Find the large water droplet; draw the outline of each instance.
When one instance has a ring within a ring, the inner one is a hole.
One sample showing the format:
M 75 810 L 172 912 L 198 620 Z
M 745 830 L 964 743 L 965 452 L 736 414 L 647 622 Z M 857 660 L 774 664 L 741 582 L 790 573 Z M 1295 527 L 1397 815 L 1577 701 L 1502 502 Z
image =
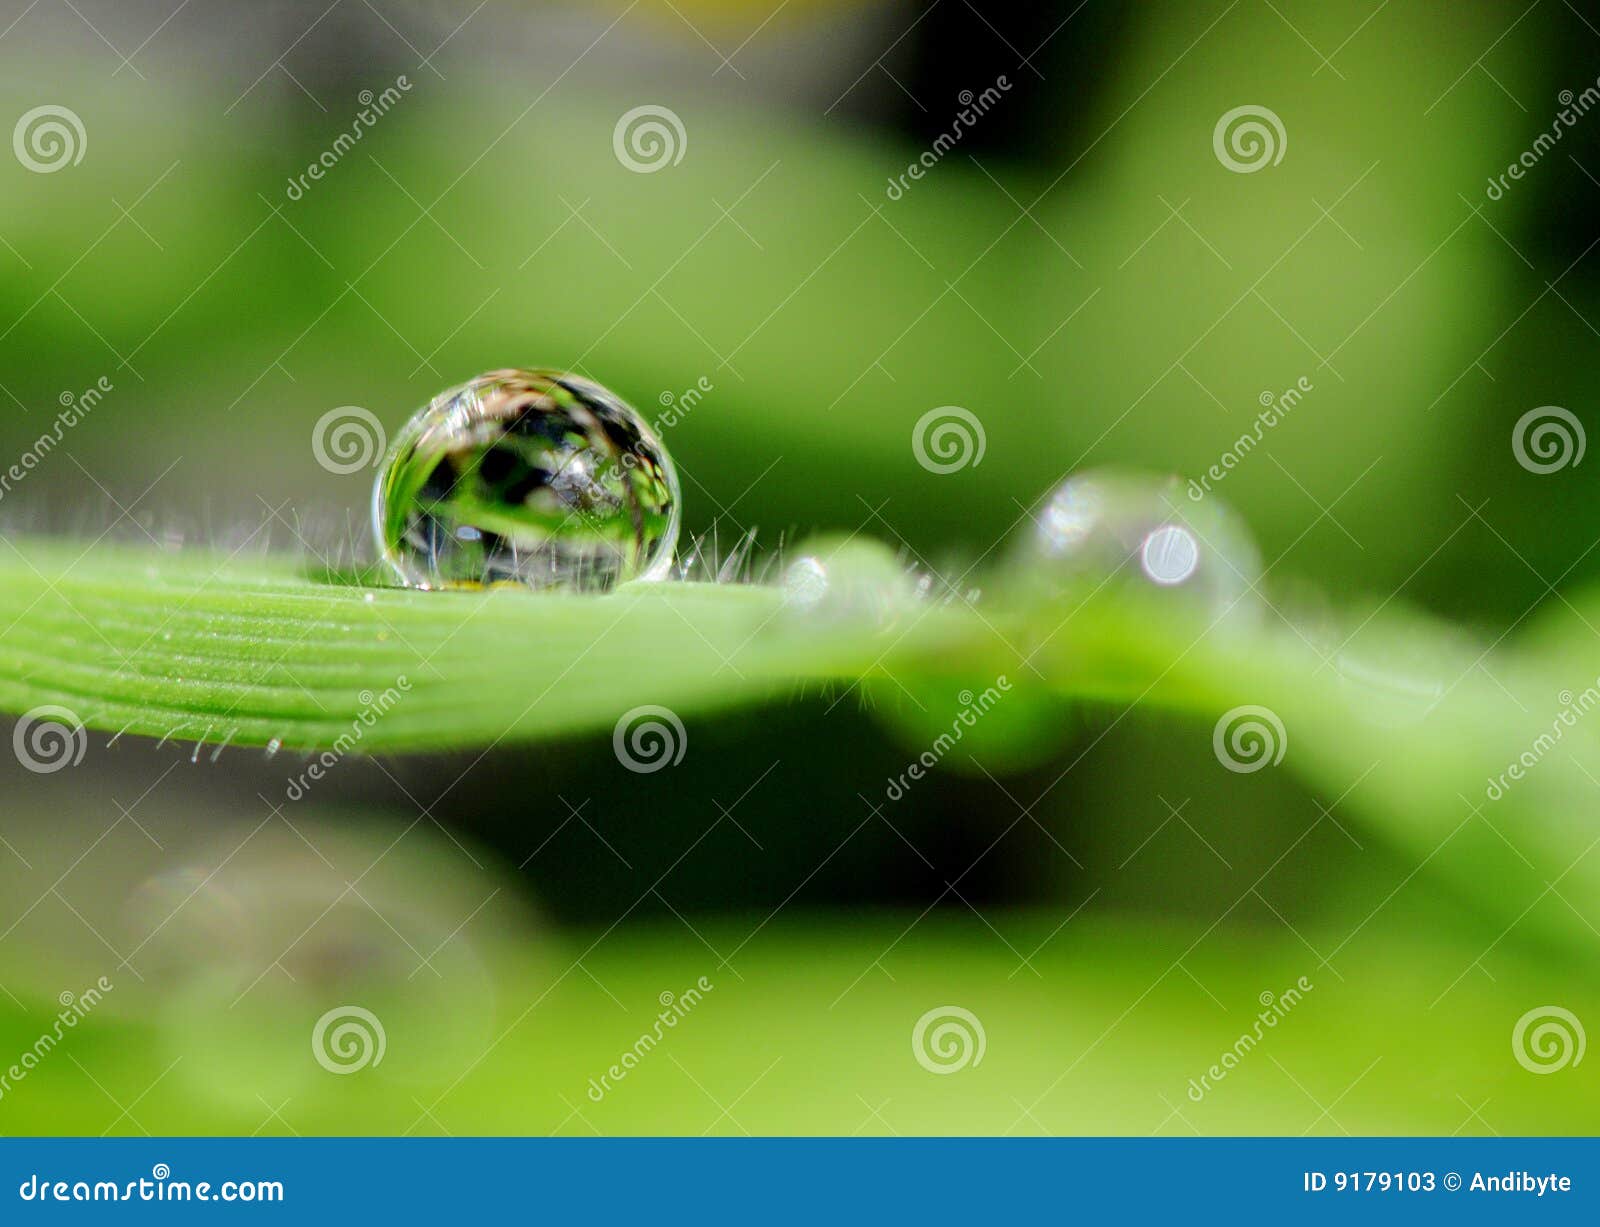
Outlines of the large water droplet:
M 1105 590 L 1114 593 L 1176 591 L 1198 601 L 1212 616 L 1255 607 L 1251 593 L 1260 576 L 1260 558 L 1250 532 L 1241 519 L 1213 495 L 1198 503 L 1186 497 L 1182 480 L 1130 470 L 1102 469 L 1073 475 L 1056 490 L 1037 517 L 1022 553 L 1029 571 L 1054 587 L 1071 586 L 1084 600 Z
M 628 579 L 665 579 L 671 567 L 681 514 L 678 479 L 664 447 L 637 411 L 604 387 L 575 375 L 546 370 L 500 370 L 439 394 L 404 427 L 374 488 L 374 525 L 384 559 L 405 584 L 426 588 L 511 581 L 534 587 L 605 591 Z

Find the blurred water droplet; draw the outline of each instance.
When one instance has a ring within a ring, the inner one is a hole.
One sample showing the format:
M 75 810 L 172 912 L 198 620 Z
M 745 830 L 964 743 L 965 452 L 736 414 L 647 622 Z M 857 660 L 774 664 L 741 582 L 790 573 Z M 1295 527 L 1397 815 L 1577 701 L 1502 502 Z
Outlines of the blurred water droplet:
M 405 426 L 375 486 L 374 527 L 385 560 L 406 585 L 428 588 L 511 581 L 535 587 L 603 591 L 630 579 L 665 579 L 671 568 L 680 519 L 680 489 L 670 458 L 642 416 L 612 392 L 584 378 L 554 371 L 501 370 L 487 374 L 440 394 Z
M 1297 609 L 1294 620 L 1299 639 L 1323 657 L 1324 667 L 1331 670 L 1351 715 L 1375 727 L 1390 729 L 1413 727 L 1429 717 L 1462 677 L 1462 661 L 1482 659 L 1484 647 L 1463 631 L 1380 606 L 1364 612 L 1359 606 L 1338 611 L 1326 605 Z
M 786 598 L 797 608 L 810 608 L 820 604 L 827 594 L 829 581 L 828 569 L 821 560 L 813 556 L 806 556 L 798 559 L 786 569 L 784 576 L 784 587 Z
M 266 1091 L 310 1097 L 327 1079 L 309 1047 L 314 1021 L 331 1007 L 354 1001 L 380 1018 L 390 1046 L 407 1057 L 375 1068 L 370 1081 L 424 1082 L 454 1076 L 490 1043 L 496 986 L 511 951 L 525 958 L 536 937 L 519 905 L 488 870 L 468 859 L 468 850 L 438 838 L 398 842 L 389 828 L 296 813 L 292 825 L 258 827 L 242 841 L 239 827 L 180 848 L 124 895 L 122 923 L 141 978 L 117 978 L 119 1001 L 153 1026 L 152 1038 L 184 1059 L 173 1075 L 199 1102 L 250 1106 Z
M 889 548 L 876 540 L 857 538 L 818 538 L 802 545 L 784 571 L 782 584 L 788 609 L 828 621 L 858 619 L 884 623 L 918 602 L 915 578 Z
M 1370 723 L 1383 728 L 1407 727 L 1421 722 L 1446 695 L 1446 683 L 1443 674 L 1428 675 L 1417 668 L 1417 656 L 1410 655 L 1396 660 L 1391 652 L 1363 650 L 1359 651 L 1338 651 L 1333 659 L 1341 686 L 1354 700 L 1352 708 Z
M 1112 594 L 1166 590 L 1183 593 L 1214 617 L 1255 609 L 1252 589 L 1260 576 L 1260 558 L 1250 532 L 1241 519 L 1213 495 L 1197 503 L 1187 497 L 1181 479 L 1130 470 L 1100 469 L 1076 474 L 1061 485 L 1047 501 L 1019 553 L 1032 578 L 1054 588 L 1072 588 L 1085 600 L 1105 590 Z

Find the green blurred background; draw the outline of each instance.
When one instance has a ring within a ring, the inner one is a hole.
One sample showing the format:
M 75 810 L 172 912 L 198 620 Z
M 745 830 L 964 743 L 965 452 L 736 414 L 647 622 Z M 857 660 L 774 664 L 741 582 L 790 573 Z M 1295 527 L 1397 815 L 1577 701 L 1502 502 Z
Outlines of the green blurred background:
M 1253 526 L 1274 591 L 1429 610 L 1491 641 L 1596 578 L 1600 516 L 1583 467 L 1545 478 L 1517 466 L 1508 438 L 1527 409 L 1555 403 L 1594 425 L 1600 117 L 1580 119 L 1500 200 L 1485 189 L 1600 72 L 1600 32 L 1572 5 L 1211 2 L 1189 5 L 894 3 L 239 3 L 6 2 L 0 9 L 0 109 L 9 124 L 42 103 L 70 107 L 85 128 L 82 161 L 46 175 L 0 158 L 0 457 L 23 453 L 69 394 L 109 381 L 104 403 L 0 504 L 4 532 L 162 540 L 166 548 L 272 548 L 340 563 L 365 556 L 368 472 L 330 475 L 310 445 L 323 414 L 358 404 L 394 430 L 435 392 L 487 368 L 537 364 L 580 370 L 651 413 L 692 387 L 711 387 L 665 438 L 684 476 L 686 529 L 728 546 L 754 527 L 762 553 L 811 530 L 865 533 L 959 587 L 976 587 L 1063 475 L 1107 463 L 1199 475 L 1251 424 L 1263 395 L 1308 382 L 1304 402 L 1218 490 Z M 1063 709 L 1029 737 L 1048 752 L 951 766 L 883 813 L 883 785 L 923 743 L 893 732 L 893 696 L 825 693 L 694 725 L 683 765 L 652 777 L 623 771 L 605 738 L 344 765 L 305 802 L 279 809 L 289 758 L 99 739 L 83 770 L 39 778 L 0 755 L 0 1062 L 51 1025 L 58 997 L 108 975 L 118 987 L 40 1068 L 0 1096 L 3 1132 L 1590 1132 L 1597 1126 L 1594 1063 L 1534 1077 L 1508 1051 L 1516 1018 L 1546 1001 L 1597 1019 L 1595 900 L 1538 893 L 1564 866 L 1517 867 L 1511 911 L 1553 912 L 1574 943 L 1535 942 L 1385 839 L 1383 824 L 1281 774 L 1221 772 L 1202 733 L 1174 717 Z M 328 1077 L 307 1050 L 312 1022 L 348 999 L 384 1018 L 387 1059 L 356 1076 Z M 913 1060 L 909 1037 L 924 1011 L 954 1002 L 983 1020 L 984 1061 L 938 1077 Z M 987 427 L 982 464 L 942 476 L 915 463 L 912 426 L 938 405 L 969 408 Z M 1271 107 L 1288 136 L 1280 164 L 1236 175 L 1212 151 L 1216 119 L 1242 103 Z M 612 149 L 618 117 L 643 103 L 671 108 L 684 127 L 681 162 L 635 174 Z M 1299 976 L 1317 986 L 1235 1073 L 1197 1102 L 1188 1087 Z M 699 976 L 716 988 L 602 1103 L 585 1090 Z M 885 190 L 977 93 L 1005 78 L 1004 96 L 899 200 Z M 409 89 L 317 183 L 287 190 L 375 94 L 404 77 Z

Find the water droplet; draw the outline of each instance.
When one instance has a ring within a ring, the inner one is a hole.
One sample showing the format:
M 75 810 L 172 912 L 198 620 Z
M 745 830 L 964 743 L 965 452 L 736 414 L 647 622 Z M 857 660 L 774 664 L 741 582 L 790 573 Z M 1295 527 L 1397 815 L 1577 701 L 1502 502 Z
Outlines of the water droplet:
M 671 569 L 681 513 L 678 479 L 665 449 L 641 416 L 611 391 L 575 375 L 545 370 L 502 370 L 483 375 L 434 398 L 401 432 L 374 489 L 374 526 L 385 560 L 406 585 L 427 588 L 515 581 L 532 587 L 603 591 L 630 579 L 664 579 Z
M 807 555 L 798 559 L 785 570 L 783 585 L 786 598 L 795 608 L 808 609 L 820 604 L 827 594 L 829 583 L 828 569 L 823 561 L 814 556 Z
M 786 603 L 791 610 L 831 620 L 858 619 L 885 623 L 917 601 L 916 579 L 889 548 L 877 541 L 859 537 L 846 539 L 824 537 L 804 543 L 784 570 L 782 582 Z
M 517 941 L 537 960 L 530 920 L 493 872 L 471 862 L 469 850 L 417 831 L 397 845 L 376 826 L 325 824 L 312 814 L 295 812 L 290 826 L 271 824 L 258 832 L 226 822 L 171 844 L 148 878 L 131 865 L 105 870 L 101 890 L 123 904 L 109 916 L 129 948 L 140 940 L 139 978 L 117 979 L 114 998 L 144 1026 L 153 1051 L 182 1057 L 172 1074 L 199 1103 L 244 1106 L 272 1087 L 293 1095 L 323 1076 L 308 1047 L 314 1021 L 333 1004 L 359 1003 L 378 1017 L 393 1044 L 407 1043 L 406 1078 L 450 1077 L 484 1050 L 491 1034 L 491 1013 L 451 1008 L 462 999 L 490 1003 L 510 966 L 497 951 Z M 379 855 L 383 862 L 360 880 L 358 896 L 335 865 L 371 865 Z M 484 906 L 471 927 L 460 924 L 475 906 Z
M 1483 657 L 1483 647 L 1464 631 L 1380 607 L 1368 610 L 1356 605 L 1336 614 L 1332 609 L 1295 612 L 1296 637 L 1323 658 L 1317 672 L 1330 669 L 1352 716 L 1379 729 L 1407 728 L 1421 723 L 1449 698 L 1454 683 L 1461 679 L 1465 663 Z
M 1213 496 L 1197 503 L 1187 497 L 1181 479 L 1129 470 L 1099 469 L 1073 475 L 1054 492 L 1037 518 L 1022 553 L 1029 571 L 1054 587 L 1071 586 L 1087 599 L 1099 592 L 1180 591 L 1200 601 L 1212 616 L 1254 607 L 1252 590 L 1260 576 L 1260 558 L 1249 530 L 1232 510 Z

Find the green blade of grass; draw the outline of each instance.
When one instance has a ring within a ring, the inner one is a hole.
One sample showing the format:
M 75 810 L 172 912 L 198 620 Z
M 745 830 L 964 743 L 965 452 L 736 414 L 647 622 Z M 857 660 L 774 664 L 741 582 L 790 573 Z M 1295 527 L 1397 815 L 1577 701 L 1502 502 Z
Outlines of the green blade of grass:
M 805 682 L 857 678 L 870 669 L 876 637 L 869 627 L 822 638 L 785 617 L 781 592 L 751 585 L 633 585 L 606 596 L 488 592 L 418 592 L 316 582 L 285 563 L 101 549 L 86 558 L 53 543 L 15 546 L 0 563 L 0 707 L 17 714 L 41 705 L 64 705 L 90 728 L 154 736 L 315 750 L 331 747 L 391 688 L 400 696 L 359 737 L 363 752 L 444 749 L 597 727 L 639 703 L 663 703 L 688 711 L 752 701 Z
M 1565 900 L 1600 892 L 1595 780 L 1600 780 L 1600 729 L 1578 727 L 1536 753 L 1538 768 L 1494 799 L 1485 784 L 1537 748 L 1559 710 L 1554 696 L 1592 684 L 1597 671 L 1584 639 L 1542 636 L 1540 649 L 1488 648 L 1416 616 L 1350 619 L 1336 632 L 1265 620 L 1248 630 L 1208 623 L 1200 611 L 1000 586 L 978 605 L 913 600 L 801 612 L 774 586 L 684 583 L 628 586 L 608 596 L 379 590 L 315 580 L 287 563 L 117 549 L 81 555 L 57 543 L 12 543 L 0 565 L 0 708 L 15 714 L 59 704 L 93 729 L 225 744 L 376 753 L 471 747 L 602 730 L 639 705 L 664 705 L 681 718 L 817 689 L 865 685 L 911 727 L 918 752 L 935 741 L 977 691 L 1004 675 L 1015 692 L 1006 718 L 987 714 L 945 766 L 981 752 L 984 720 L 997 730 L 1020 711 L 1033 724 L 1059 722 L 1062 701 L 1106 707 L 1110 725 L 1148 707 L 1189 714 L 1188 736 L 1210 742 L 1225 714 L 1242 705 L 1268 708 L 1284 728 L 1283 768 L 1297 772 L 1321 798 L 1308 824 L 1355 815 L 1509 922 L 1588 941 L 1587 923 Z M 1094 751 L 1096 734 L 1070 760 Z

